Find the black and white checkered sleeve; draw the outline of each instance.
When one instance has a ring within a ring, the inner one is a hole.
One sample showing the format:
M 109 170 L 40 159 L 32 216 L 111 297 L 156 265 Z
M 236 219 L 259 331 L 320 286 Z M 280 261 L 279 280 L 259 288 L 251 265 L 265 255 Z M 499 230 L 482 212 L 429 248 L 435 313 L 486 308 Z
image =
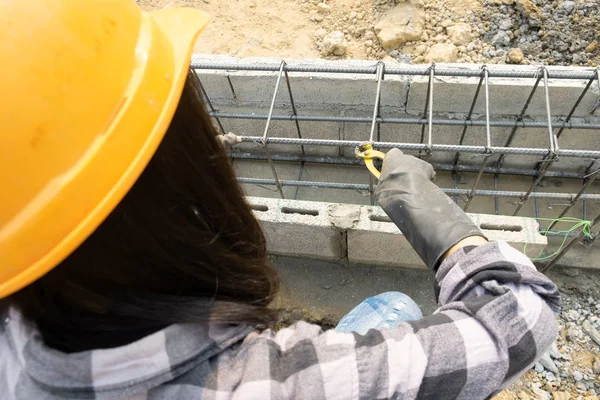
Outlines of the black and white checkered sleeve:
M 253 370 L 252 386 L 269 392 L 270 398 L 355 399 L 482 399 L 490 396 L 526 370 L 557 337 L 557 326 L 555 315 L 560 309 L 557 287 L 536 269 L 525 256 L 504 242 L 495 242 L 482 246 L 461 249 L 443 262 L 436 274 L 436 291 L 440 307 L 434 314 L 419 321 L 404 323 L 395 328 L 370 331 L 364 335 L 332 331 L 322 332 L 314 325 L 301 323 L 276 333 L 266 332 L 248 340 L 253 342 L 247 359 L 263 360 L 263 366 Z

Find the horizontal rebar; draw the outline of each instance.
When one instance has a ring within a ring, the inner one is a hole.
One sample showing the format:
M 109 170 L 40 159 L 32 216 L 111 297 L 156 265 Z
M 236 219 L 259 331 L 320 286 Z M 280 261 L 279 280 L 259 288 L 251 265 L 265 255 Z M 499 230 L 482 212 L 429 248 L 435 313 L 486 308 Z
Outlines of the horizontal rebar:
M 276 114 L 271 116 L 271 120 L 300 121 L 327 122 L 372 123 L 373 118 L 369 117 L 337 116 L 316 116 L 285 114 Z M 547 128 L 548 124 L 547 121 L 524 121 L 490 120 L 489 125 L 493 127 Z M 432 125 L 459 126 L 486 126 L 486 120 L 454 119 L 432 119 Z M 268 120 L 269 114 L 217 112 L 208 113 L 213 117 L 218 118 L 245 119 L 254 120 Z M 419 125 L 426 125 L 430 122 L 425 118 L 407 118 L 377 117 L 374 122 L 388 124 Z M 568 122 L 557 120 L 551 122 L 555 128 L 578 129 L 583 129 L 596 130 L 600 129 L 600 123 Z
M 360 190 L 369 191 L 369 185 L 365 184 L 330 182 L 309 181 L 279 180 L 280 186 L 305 187 L 309 187 L 335 189 Z M 473 195 L 487 197 L 501 197 L 520 198 L 524 196 L 526 192 L 511 191 L 491 190 L 477 189 Z M 548 199 L 569 200 L 573 198 L 576 194 L 566 193 L 558 193 L 532 192 L 529 197 L 531 198 Z M 252 178 L 243 178 L 239 177 L 238 180 L 241 183 L 276 186 L 276 182 L 272 179 Z M 471 189 L 441 188 L 447 195 L 470 195 Z M 579 199 L 593 200 L 600 201 L 600 194 L 582 194 Z
M 438 144 L 429 145 L 417 143 L 385 142 L 374 142 L 372 147 L 384 149 L 398 148 L 404 150 L 425 151 L 429 149 L 436 151 L 454 152 L 458 151 L 470 153 L 489 154 L 512 154 L 544 156 L 548 154 L 548 149 L 542 148 L 495 147 L 460 145 Z M 347 147 L 355 148 L 366 141 L 335 140 L 317 139 L 301 139 L 277 137 L 269 137 L 265 142 L 269 144 L 301 145 L 310 146 L 324 146 Z M 586 158 L 600 158 L 600 151 L 586 150 L 573 150 L 561 149 L 555 152 L 556 156 Z M 242 142 L 252 142 L 260 145 L 264 144 L 261 137 L 249 136 L 239 136 Z
M 300 162 L 320 164 L 348 165 L 365 166 L 363 159 L 345 157 L 319 156 L 288 154 L 271 154 L 272 161 L 289 162 Z M 535 169 L 505 168 L 485 167 L 484 172 L 488 174 L 512 175 L 527 176 L 537 176 L 540 172 Z M 434 169 L 440 171 L 455 171 L 465 173 L 477 173 L 480 167 L 459 164 L 455 166 L 451 164 L 441 164 L 432 162 Z M 550 178 L 571 179 L 584 179 L 587 174 L 567 171 L 547 171 L 546 176 Z M 266 154 L 260 153 L 236 152 L 229 153 L 232 158 L 237 159 L 266 160 Z
M 242 71 L 253 71 L 276 72 L 280 70 L 280 63 L 270 64 L 212 63 L 202 61 L 198 62 L 192 59 L 191 65 L 192 69 L 213 70 Z M 377 64 L 366 67 L 344 67 L 322 66 L 292 65 L 286 64 L 284 68 L 285 72 L 322 73 L 349 74 L 371 74 L 375 75 L 377 72 Z M 526 70 L 519 68 L 512 70 L 496 70 L 492 68 L 489 71 L 489 77 L 510 78 L 537 78 L 539 74 L 539 68 Z M 427 76 L 430 72 L 431 65 L 419 66 L 393 67 L 385 66 L 385 75 L 406 75 L 413 76 L 418 75 Z M 594 75 L 595 70 L 582 70 L 577 71 L 555 70 L 548 70 L 548 78 L 553 79 L 591 79 Z M 481 77 L 481 71 L 475 69 L 441 68 L 436 66 L 435 71 L 435 76 L 476 77 Z

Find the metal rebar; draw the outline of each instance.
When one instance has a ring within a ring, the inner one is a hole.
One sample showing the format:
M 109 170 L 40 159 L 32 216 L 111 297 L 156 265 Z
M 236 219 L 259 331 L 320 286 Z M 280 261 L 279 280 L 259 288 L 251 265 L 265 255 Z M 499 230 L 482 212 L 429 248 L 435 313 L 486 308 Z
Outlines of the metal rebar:
M 559 219 L 565 216 L 579 199 L 585 192 L 588 187 L 600 176 L 600 168 L 590 175 L 584 183 L 579 191 L 573 198 L 569 200 L 569 204 L 560 214 L 556 219 Z M 548 229 L 551 229 L 557 222 L 556 220 L 549 225 Z M 585 212 L 583 218 L 586 218 Z
M 277 97 L 281 80 L 284 70 L 285 63 L 286 62 L 282 61 L 280 66 L 279 73 L 277 77 L 276 83 L 271 102 L 268 115 L 267 116 L 267 120 L 264 131 L 263 136 L 263 143 L 267 144 L 266 143 L 267 136 L 270 125 L 270 123 L 273 118 L 273 114 L 275 102 Z
M 373 114 L 369 139 L 369 143 L 374 143 L 374 137 L 375 129 L 379 124 L 378 119 L 380 116 L 380 111 L 381 89 L 381 84 L 384 77 L 385 69 L 385 64 L 382 62 L 378 62 L 377 67 L 377 83 L 375 99 L 375 106 L 374 104 Z
M 494 196 L 494 201 L 495 215 L 499 215 L 499 201 L 498 196 Z M 494 174 L 493 183 L 494 190 L 497 191 L 498 189 L 499 178 L 498 174 Z
M 222 63 L 206 62 L 202 60 L 197 60 L 198 56 L 193 56 L 191 64 L 192 69 L 205 70 L 251 71 L 277 72 L 280 67 L 280 63 L 264 64 Z M 317 66 L 301 65 L 286 65 L 285 70 L 289 72 L 320 73 L 361 74 L 376 74 L 376 63 L 372 66 L 366 67 Z M 537 78 L 537 70 L 522 67 L 517 69 L 509 70 L 490 70 L 490 77 L 507 78 Z M 557 70 L 553 70 L 549 72 L 549 78 L 554 79 L 572 79 L 585 80 L 590 79 L 593 75 L 594 71 L 579 70 L 580 71 Z M 429 74 L 429 66 L 405 66 L 403 67 L 394 67 L 386 68 L 386 74 L 391 75 L 407 75 L 411 76 L 420 75 L 425 76 Z M 448 68 L 437 68 L 436 73 L 437 76 L 471 77 L 479 77 L 481 71 L 462 68 Z
M 380 123 L 377 122 L 378 117 L 380 117 L 381 84 L 384 77 L 385 65 L 383 62 L 378 62 L 377 67 L 377 82 L 375 98 L 375 103 L 374 107 L 370 133 L 369 138 L 369 143 L 374 143 L 374 137 L 375 129 L 377 126 L 377 133 L 378 131 L 377 139 L 380 140 Z M 375 180 L 373 176 L 369 173 L 369 196 L 371 205 L 375 205 L 375 197 L 374 188 Z
M 545 96 L 545 101 L 547 117 L 548 138 L 549 142 L 548 155 L 544 156 L 544 159 L 536 166 L 540 171 L 539 175 L 535 178 L 533 184 L 522 199 L 512 215 L 517 215 L 532 193 L 544 177 L 550 167 L 557 159 L 556 153 L 558 149 L 557 139 L 553 134 L 553 128 L 552 124 L 548 78 L 548 71 L 546 67 L 542 67 L 542 73 L 544 82 Z
M 358 158 L 352 157 L 328 156 L 321 156 L 290 154 L 282 154 L 279 153 L 270 155 L 274 161 L 291 162 L 301 162 L 323 164 L 351 165 L 355 166 L 360 165 L 364 166 L 364 161 Z M 529 176 L 537 176 L 540 171 L 533 169 L 513 168 L 503 167 L 505 168 L 485 167 L 484 173 L 491 174 Z M 454 166 L 450 164 L 431 163 L 436 171 L 445 171 L 467 173 L 478 172 L 478 166 L 462 165 Z M 578 173 L 567 171 L 548 171 L 545 176 L 555 178 L 584 180 L 589 174 Z M 233 159 L 241 159 L 266 160 L 264 153 L 255 153 L 239 152 L 237 151 L 230 154 Z
M 435 75 L 435 64 L 432 64 L 429 70 L 429 75 L 425 107 L 423 115 L 427 116 L 428 134 L 428 144 L 426 150 L 426 156 L 430 156 L 432 149 L 432 139 L 433 101 L 433 87 Z M 421 136 L 420 143 L 424 143 L 425 131 L 425 125 L 422 125 L 421 130 Z M 421 156 L 422 151 L 419 151 L 419 156 Z
M 523 119 L 528 108 L 538 87 L 543 75 L 539 74 L 533 87 L 513 127 L 504 145 L 506 147 L 510 146 L 516 134 L 517 130 L 523 121 Z M 505 154 L 501 154 L 495 164 L 496 167 L 502 167 L 504 161 L 506 156 Z
M 548 71 L 546 67 L 542 67 L 542 71 L 543 75 L 544 83 L 545 103 L 547 116 L 548 133 L 549 139 L 549 146 L 550 156 L 554 157 L 557 147 L 556 139 L 553 134 L 552 117 L 550 103 L 550 99 L 548 77 Z
M 215 112 L 215 108 L 214 108 L 210 99 L 202 83 L 200 78 L 195 71 L 191 70 L 190 74 L 194 76 L 194 81 L 195 79 L 198 84 L 200 88 L 202 93 L 201 93 L 207 104 L 209 108 L 209 113 L 213 114 L 214 116 Z M 222 124 L 219 118 L 220 117 L 213 117 L 216 121 L 222 134 L 226 133 Z
M 298 176 L 297 180 L 300 181 L 302 180 L 304 169 L 305 163 L 303 160 L 300 164 Z M 297 200 L 298 192 L 300 187 L 298 186 L 295 187 L 294 196 L 294 200 Z
M 297 111 L 294 100 L 291 88 L 290 80 L 289 79 L 288 72 L 284 71 L 289 96 L 292 109 L 292 114 L 293 116 L 297 116 Z M 298 138 L 302 139 L 302 135 L 301 133 L 298 119 L 294 119 L 295 124 L 297 132 Z M 305 150 L 303 145 L 301 145 L 301 153 L 305 155 Z
M 574 113 L 586 94 L 593 83 L 595 79 L 598 79 L 600 83 L 599 71 L 600 67 L 597 67 L 592 78 L 590 78 L 585 87 L 573 106 L 565 120 L 568 123 L 571 119 Z M 564 129 L 564 126 L 559 129 L 556 135 L 559 139 Z
M 271 120 L 293 120 L 319 122 L 339 122 L 362 123 L 372 123 L 372 117 L 338 116 L 298 115 L 296 116 L 290 114 L 276 114 L 271 116 Z M 547 122 L 539 121 L 526 121 L 490 120 L 490 126 L 497 127 L 513 127 L 517 126 L 523 128 L 543 128 L 547 127 Z M 377 117 L 376 122 L 383 124 L 429 125 L 429 118 L 409 118 Z M 240 113 L 220 112 L 217 111 L 209 113 L 212 117 L 255 120 L 268 119 L 269 114 L 247 113 Z M 431 120 L 432 124 L 438 125 L 455 126 L 486 126 L 485 121 L 477 120 L 449 119 L 444 119 L 440 118 Z M 569 122 L 554 120 L 552 121 L 554 128 L 564 127 L 568 129 L 596 130 L 600 129 L 600 123 L 578 122 Z
M 484 170 L 491 155 L 489 151 L 491 147 L 491 129 L 489 124 L 490 120 L 489 99 L 489 92 L 488 71 L 485 65 L 482 68 L 485 86 L 485 109 L 486 131 L 486 148 L 485 152 L 486 154 L 483 160 L 475 181 L 472 187 L 471 191 L 467 197 L 467 200 L 463 209 L 466 212 L 473 198 L 484 171 Z
M 265 155 L 273 175 L 276 186 L 281 198 L 285 199 L 281 184 L 277 174 L 276 168 L 270 154 L 267 141 L 267 137 L 274 108 L 274 106 L 277 96 L 281 80 L 285 65 L 285 61 L 282 61 L 274 90 L 267 120 L 265 127 L 264 132 L 261 143 L 265 150 Z
M 281 186 L 295 186 L 321 188 L 357 190 L 368 191 L 368 184 L 345 183 L 335 182 L 302 181 L 284 180 L 280 180 Z M 492 197 L 496 196 L 506 198 L 518 198 L 523 196 L 525 192 L 511 191 L 502 191 L 478 189 L 474 196 Z M 565 193 L 543 192 L 535 192 L 531 194 L 531 198 L 564 200 L 568 200 L 575 194 Z M 243 178 L 239 177 L 238 180 L 241 183 L 276 186 L 275 181 L 271 179 L 255 178 Z M 470 189 L 464 189 L 442 188 L 445 193 L 449 195 L 456 195 L 463 196 L 469 194 Z M 600 200 L 600 194 L 589 194 L 585 193 L 579 198 L 596 201 Z
M 571 239 L 560 251 L 546 266 L 541 269 L 541 272 L 546 272 L 560 260 L 570 249 L 575 243 L 577 243 L 584 234 L 584 229 L 581 229 L 576 236 Z M 600 223 L 600 212 L 590 224 L 590 229 L 593 228 Z M 599 233 L 595 231 L 592 241 L 595 241 Z
M 482 70 L 482 74 L 479 80 L 468 114 L 465 120 L 470 122 L 477 101 L 482 84 L 484 80 L 484 75 Z M 468 125 L 465 125 L 462 132 L 460 137 L 459 144 L 462 145 L 464 141 L 468 127 Z M 458 165 L 460 156 L 460 152 L 456 152 L 453 165 Z
M 266 140 L 267 143 L 277 144 L 321 146 L 346 147 L 353 148 L 362 144 L 362 141 L 342 140 L 314 139 L 301 139 L 277 137 L 271 137 Z M 488 150 L 493 154 L 505 153 L 510 154 L 530 155 L 543 156 L 548 154 L 548 149 L 538 148 L 522 148 L 492 147 Z M 438 151 L 454 152 L 458 151 L 472 153 L 484 153 L 486 150 L 485 146 L 455 145 L 445 144 L 433 144 L 432 149 Z M 423 150 L 427 150 L 427 145 L 416 143 L 392 142 L 374 142 L 372 146 L 385 149 L 397 148 L 416 151 Z M 560 149 L 556 151 L 556 155 L 561 157 L 592 158 L 600 158 L 600 151 L 594 150 L 578 150 Z M 252 142 L 261 145 L 264 137 L 248 136 L 240 136 L 241 142 Z

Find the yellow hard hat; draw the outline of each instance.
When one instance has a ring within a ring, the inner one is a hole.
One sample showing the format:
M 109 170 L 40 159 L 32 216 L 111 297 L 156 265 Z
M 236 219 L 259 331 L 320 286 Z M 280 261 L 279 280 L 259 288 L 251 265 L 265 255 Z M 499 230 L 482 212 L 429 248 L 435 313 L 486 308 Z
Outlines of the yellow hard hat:
M 208 22 L 207 14 L 195 9 L 167 9 L 149 13 L 142 12 L 133 0 L 0 0 L 0 163 L 0 298 L 5 297 L 29 284 L 49 271 L 78 247 L 111 212 L 135 182 L 155 152 L 170 123 L 178 103 L 186 77 L 194 41 Z

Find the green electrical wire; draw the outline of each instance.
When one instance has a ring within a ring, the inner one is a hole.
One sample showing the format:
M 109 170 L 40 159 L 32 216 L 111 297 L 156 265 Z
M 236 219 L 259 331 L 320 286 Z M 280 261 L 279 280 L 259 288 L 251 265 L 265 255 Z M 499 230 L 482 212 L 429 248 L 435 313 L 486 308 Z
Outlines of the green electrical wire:
M 528 257 L 533 261 L 543 261 L 552 258 L 558 254 L 559 254 L 565 245 L 570 233 L 571 233 L 580 229 L 585 237 L 593 238 L 591 230 L 591 221 L 576 218 L 568 217 L 555 219 L 547 218 L 534 218 L 541 221 L 547 221 L 559 223 L 572 223 L 573 225 L 570 229 L 561 231 L 557 231 L 557 233 L 564 234 L 564 238 L 561 244 L 557 250 L 553 253 L 547 256 L 534 258 L 527 256 L 526 252 L 527 244 L 526 242 L 524 249 L 524 254 Z M 550 231 L 548 229 L 540 231 L 540 234 L 545 235 Z

